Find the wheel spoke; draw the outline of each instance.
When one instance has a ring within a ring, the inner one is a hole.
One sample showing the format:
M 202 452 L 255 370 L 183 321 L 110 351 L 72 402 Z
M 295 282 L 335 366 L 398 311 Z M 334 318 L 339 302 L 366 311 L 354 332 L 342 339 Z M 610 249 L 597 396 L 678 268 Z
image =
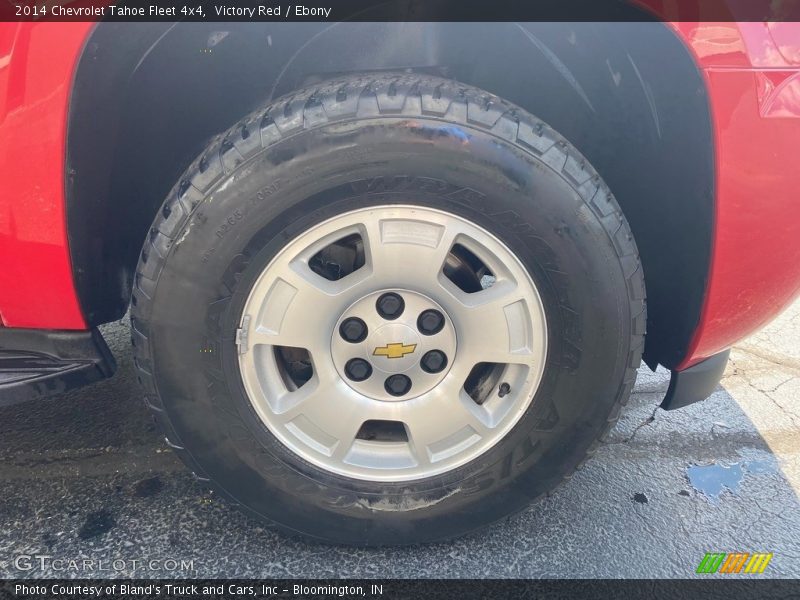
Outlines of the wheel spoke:
M 480 409 L 453 379 L 450 385 L 444 383 L 431 393 L 426 410 L 409 410 L 401 417 L 405 424 L 412 452 L 420 465 L 429 465 L 441 461 L 456 452 L 478 442 L 491 433 L 490 428 L 481 417 Z
M 363 402 L 341 402 L 343 390 L 337 389 L 343 382 L 328 384 L 315 380 L 313 384 L 291 393 L 292 401 L 286 411 L 279 415 L 282 422 L 308 444 L 337 460 L 343 459 L 352 445 L 361 426 L 365 420 Z
M 329 343 L 329 336 L 336 319 L 336 298 L 338 291 L 324 284 L 330 283 L 308 270 L 301 265 L 297 271 L 287 270 L 278 278 L 273 281 L 251 325 L 251 330 L 248 336 L 248 345 L 262 344 L 303 348 L 311 352 L 326 353 Z
M 442 273 L 446 258 L 460 230 L 456 225 L 446 226 L 436 223 L 427 223 L 412 217 L 402 218 L 382 218 L 372 215 L 364 219 L 365 241 L 372 272 L 372 284 L 387 287 L 418 287 L 422 285 L 429 286 L 437 282 Z
M 534 336 L 527 301 L 521 294 L 517 285 L 509 281 L 502 281 L 485 290 L 472 294 L 467 294 L 459 291 L 455 294 L 458 304 L 451 314 L 457 324 L 460 340 L 459 358 L 473 365 L 482 362 L 521 364 L 529 364 L 536 359 L 533 341 Z

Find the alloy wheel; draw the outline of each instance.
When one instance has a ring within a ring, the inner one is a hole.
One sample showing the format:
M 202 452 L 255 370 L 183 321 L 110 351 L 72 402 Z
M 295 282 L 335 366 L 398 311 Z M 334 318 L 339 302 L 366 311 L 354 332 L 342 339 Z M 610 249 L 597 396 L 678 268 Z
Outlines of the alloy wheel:
M 251 404 L 267 429 L 293 452 L 324 471 L 361 480 L 392 482 L 420 479 L 450 471 L 485 453 L 504 437 L 530 406 L 544 370 L 547 342 L 545 311 L 533 280 L 515 254 L 489 231 L 458 215 L 412 205 L 387 205 L 348 212 L 325 221 L 293 239 L 271 260 L 256 281 L 245 304 L 237 337 L 240 373 Z

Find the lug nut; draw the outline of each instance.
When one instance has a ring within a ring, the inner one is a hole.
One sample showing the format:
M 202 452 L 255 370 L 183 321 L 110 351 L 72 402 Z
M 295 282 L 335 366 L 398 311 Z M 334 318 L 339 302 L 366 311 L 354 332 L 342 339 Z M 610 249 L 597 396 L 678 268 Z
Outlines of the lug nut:
M 406 375 L 400 374 L 395 374 L 388 377 L 385 381 L 384 386 L 386 391 L 393 396 L 402 396 L 409 392 L 412 384 L 410 379 Z
M 445 354 L 439 350 L 431 350 L 424 354 L 421 360 L 421 368 L 426 372 L 431 374 L 440 372 L 447 366 L 448 360 Z
M 348 342 L 353 343 L 358 343 L 366 339 L 368 331 L 367 327 L 364 321 L 356 317 L 351 317 L 341 323 L 339 330 L 341 337 Z
M 445 321 L 444 316 L 437 310 L 429 309 L 422 312 L 417 319 L 417 326 L 420 332 L 425 335 L 434 335 L 443 329 Z
M 395 293 L 390 292 L 384 294 L 379 297 L 376 303 L 376 308 L 381 317 L 388 320 L 393 320 L 399 317 L 403 313 L 405 306 L 403 298 L 399 295 Z
M 355 358 L 349 360 L 345 365 L 345 372 L 348 378 L 354 381 L 359 382 L 363 381 L 369 378 L 372 373 L 372 368 L 369 362 L 360 358 Z

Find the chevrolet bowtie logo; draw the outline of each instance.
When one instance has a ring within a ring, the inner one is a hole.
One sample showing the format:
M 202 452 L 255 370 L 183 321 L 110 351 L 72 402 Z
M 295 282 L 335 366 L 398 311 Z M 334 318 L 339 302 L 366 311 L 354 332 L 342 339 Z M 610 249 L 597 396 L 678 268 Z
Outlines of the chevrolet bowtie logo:
M 416 344 L 405 345 L 401 343 L 390 343 L 385 346 L 375 348 L 373 355 L 378 356 L 384 356 L 391 359 L 404 357 L 407 354 L 413 353 L 416 348 Z

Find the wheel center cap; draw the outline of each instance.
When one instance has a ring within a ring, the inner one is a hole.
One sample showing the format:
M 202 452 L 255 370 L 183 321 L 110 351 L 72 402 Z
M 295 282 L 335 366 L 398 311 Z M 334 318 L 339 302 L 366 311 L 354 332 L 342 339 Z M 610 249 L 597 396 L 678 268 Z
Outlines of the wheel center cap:
M 431 390 L 444 379 L 456 357 L 456 329 L 442 307 L 431 299 L 419 293 L 406 290 L 382 290 L 364 296 L 346 309 L 335 326 L 331 340 L 331 356 L 338 372 L 349 386 L 363 395 L 377 400 L 397 402 L 412 399 Z

